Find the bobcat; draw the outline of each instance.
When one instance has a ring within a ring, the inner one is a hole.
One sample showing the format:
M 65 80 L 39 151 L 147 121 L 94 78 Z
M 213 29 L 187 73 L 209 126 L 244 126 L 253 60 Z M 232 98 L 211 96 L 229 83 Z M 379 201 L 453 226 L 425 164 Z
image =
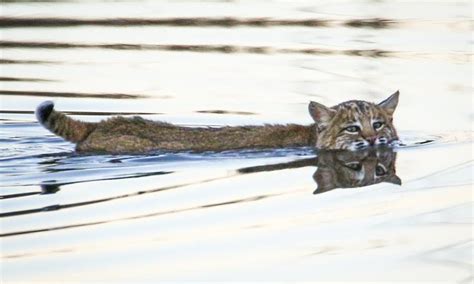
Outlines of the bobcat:
M 330 108 L 315 102 L 309 102 L 309 112 L 315 123 L 308 125 L 289 124 L 281 125 L 243 126 L 214 128 L 204 127 L 185 127 L 163 122 L 147 120 L 140 117 L 125 118 L 120 116 L 111 118 L 97 123 L 85 122 L 74 119 L 60 112 L 54 110 L 54 104 L 50 101 L 43 102 L 36 108 L 36 116 L 39 122 L 47 129 L 66 140 L 76 143 L 76 150 L 80 152 L 129 153 L 143 153 L 156 150 L 177 151 L 221 151 L 248 148 L 275 148 L 308 146 L 330 150 L 339 149 L 358 150 L 371 146 L 388 145 L 399 139 L 392 123 L 394 111 L 398 103 L 399 92 L 397 91 L 385 100 L 378 104 L 355 100 L 344 102 Z

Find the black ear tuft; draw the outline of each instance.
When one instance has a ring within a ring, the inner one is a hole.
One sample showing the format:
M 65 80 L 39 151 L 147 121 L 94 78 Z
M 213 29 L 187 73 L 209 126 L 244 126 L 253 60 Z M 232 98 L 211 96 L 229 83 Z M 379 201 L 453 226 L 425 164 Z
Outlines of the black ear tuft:
M 51 101 L 45 101 L 38 106 L 35 112 L 37 120 L 42 124 L 44 124 L 45 123 L 52 112 L 54 108 L 54 103 Z

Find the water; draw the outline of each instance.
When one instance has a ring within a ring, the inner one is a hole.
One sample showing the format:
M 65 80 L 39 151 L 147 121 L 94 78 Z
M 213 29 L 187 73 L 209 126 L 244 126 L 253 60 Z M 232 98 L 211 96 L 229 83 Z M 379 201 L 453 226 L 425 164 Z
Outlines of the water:
M 471 1 L 317 1 L 73 1 L 3 1 L 1 20 L 0 129 L 1 281 L 114 281 L 200 280 L 375 281 L 443 281 L 472 282 L 472 121 L 472 76 Z M 231 125 L 277 123 L 311 123 L 306 110 L 310 99 L 330 106 L 352 98 L 379 102 L 399 88 L 401 95 L 394 121 L 405 144 L 388 153 L 368 153 L 363 157 L 321 157 L 308 148 L 212 153 L 152 153 L 148 155 L 77 155 L 73 145 L 49 133 L 36 123 L 32 110 L 44 100 L 54 100 L 57 108 L 83 120 L 96 121 L 115 114 L 134 115 L 186 125 Z M 338 180 L 335 160 L 349 161 L 357 167 L 359 162 L 395 171 L 382 181 L 365 179 L 369 186 L 348 188 L 350 174 Z

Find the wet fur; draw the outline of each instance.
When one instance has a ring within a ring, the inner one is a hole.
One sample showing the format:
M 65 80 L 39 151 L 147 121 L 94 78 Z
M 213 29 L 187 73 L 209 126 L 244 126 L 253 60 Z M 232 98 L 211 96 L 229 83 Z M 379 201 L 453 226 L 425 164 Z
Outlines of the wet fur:
M 130 152 L 146 152 L 158 149 L 172 151 L 188 150 L 193 151 L 219 151 L 248 148 L 274 148 L 308 146 L 314 139 L 310 126 L 292 125 L 278 125 L 227 127 L 216 128 L 202 127 L 196 128 L 177 126 L 172 124 L 147 120 L 139 117 L 130 118 L 116 117 L 100 123 L 94 131 L 83 141 L 77 144 L 77 149 L 81 151 Z
M 387 108 L 382 105 L 384 102 L 378 105 L 361 101 L 349 101 L 330 108 L 311 102 L 309 106 L 310 115 L 316 120 L 313 124 L 307 125 L 288 124 L 282 125 L 244 126 L 214 128 L 206 127 L 185 127 L 163 122 L 147 120 L 140 117 L 127 118 L 123 117 L 113 117 L 97 123 L 81 122 L 55 110 L 53 102 L 47 101 L 38 106 L 36 113 L 37 119 L 45 128 L 69 141 L 76 143 L 76 150 L 83 152 L 126 153 L 143 153 L 155 150 L 180 151 L 220 151 L 249 148 L 274 148 L 312 146 L 322 149 L 346 149 L 357 150 L 352 145 L 358 141 L 375 134 L 370 130 L 363 129 L 363 133 L 357 137 L 353 135 L 341 135 L 341 127 L 350 121 L 356 120 L 365 125 L 369 123 L 372 118 L 381 118 L 388 122 L 385 131 L 378 133 L 387 137 L 387 142 L 397 139 L 395 130 L 391 123 L 392 119 Z M 370 124 L 366 128 L 373 128 Z M 398 91 L 396 97 L 398 102 Z
M 87 138 L 89 134 L 97 128 L 98 124 L 96 123 L 92 123 L 84 122 L 70 118 L 70 117 L 60 112 L 54 111 L 54 104 L 50 101 L 46 101 L 38 106 L 35 113 L 38 121 L 47 129 L 59 136 L 71 142 L 77 143 L 81 143 Z
M 309 106 L 309 111 L 316 123 L 317 139 L 316 144 L 316 148 L 330 150 L 358 150 L 366 148 L 370 146 L 386 145 L 390 145 L 399 139 L 395 128 L 393 124 L 393 114 L 398 103 L 399 92 L 398 91 L 379 104 L 362 101 L 353 100 L 342 103 L 330 108 L 315 102 L 311 102 Z M 343 129 L 352 125 L 359 125 L 360 131 L 353 133 L 349 133 Z M 373 123 L 378 121 L 384 124 L 380 129 L 374 129 Z

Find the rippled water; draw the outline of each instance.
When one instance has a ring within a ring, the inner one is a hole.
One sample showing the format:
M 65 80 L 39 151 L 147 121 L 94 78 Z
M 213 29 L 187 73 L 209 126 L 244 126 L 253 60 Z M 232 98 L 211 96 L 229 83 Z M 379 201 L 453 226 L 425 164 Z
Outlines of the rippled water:
M 469 283 L 473 280 L 472 251 L 472 120 L 472 2 L 468 1 L 157 1 L 3 1 L 1 14 L 0 109 L 0 211 L 1 281 L 115 281 L 200 280 L 367 281 L 444 281 Z M 147 155 L 82 155 L 74 153 L 74 145 L 50 134 L 37 123 L 32 112 L 43 100 L 54 100 L 57 108 L 83 120 L 97 121 L 113 115 L 134 115 L 186 125 L 231 125 L 277 123 L 311 123 L 306 110 L 310 100 L 332 105 L 352 98 L 379 102 L 399 88 L 402 97 L 394 118 L 404 144 L 393 151 L 368 153 L 348 157 L 318 155 L 309 148 L 233 151 L 221 153 L 151 153 Z M 337 168 L 338 161 L 350 161 L 352 165 L 391 172 L 386 179 L 366 175 L 362 182 L 373 185 L 354 188 L 352 176 Z

